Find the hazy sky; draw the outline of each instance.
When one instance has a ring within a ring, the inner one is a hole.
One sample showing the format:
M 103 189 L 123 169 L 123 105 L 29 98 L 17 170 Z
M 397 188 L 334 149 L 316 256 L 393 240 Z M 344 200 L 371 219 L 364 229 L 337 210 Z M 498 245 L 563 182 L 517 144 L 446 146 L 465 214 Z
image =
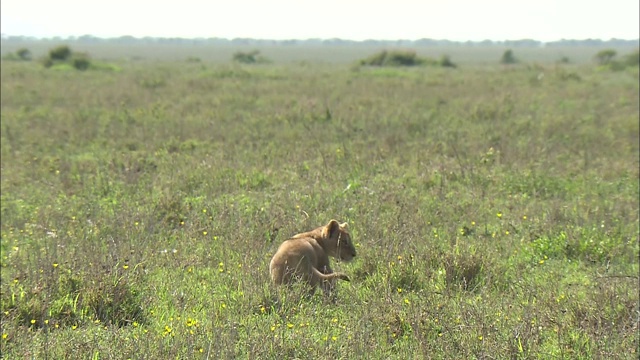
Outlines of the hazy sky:
M 535 1 L 497 0 L 426 0 L 420 1 L 398 0 L 182 0 L 87 0 L 83 1 L 61 0 L 1 0 L 1 31 L 3 35 L 20 35 L 40 37 L 93 35 L 100 37 L 116 37 L 126 35 L 138 37 L 245 37 L 269 39 L 341 38 L 354 40 L 375 39 L 412 39 L 427 38 L 457 40 L 512 40 L 528 38 L 544 41 L 564 39 L 609 38 L 635 39 L 639 37 L 640 0 L 539 0 Z

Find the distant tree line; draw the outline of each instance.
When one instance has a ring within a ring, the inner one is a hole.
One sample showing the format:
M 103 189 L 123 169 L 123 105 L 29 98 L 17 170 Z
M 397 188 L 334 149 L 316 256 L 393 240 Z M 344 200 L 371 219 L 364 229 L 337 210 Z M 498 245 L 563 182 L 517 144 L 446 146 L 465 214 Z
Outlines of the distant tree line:
M 42 39 L 24 36 L 7 36 L 2 34 L 2 42 L 22 42 L 29 41 L 81 43 L 138 44 L 209 45 L 245 45 L 249 46 L 282 45 L 288 46 L 303 45 L 357 46 L 375 46 L 388 47 L 392 46 L 407 47 L 452 46 L 475 46 L 479 47 L 496 46 L 515 48 L 522 47 L 560 47 L 575 46 L 624 47 L 628 46 L 637 47 L 640 40 L 612 39 L 608 40 L 592 39 L 579 40 L 563 39 L 558 41 L 546 42 L 529 39 L 498 41 L 487 40 L 479 41 L 467 41 L 461 42 L 457 41 L 432 39 L 426 38 L 415 40 L 369 40 L 357 41 L 334 38 L 330 39 L 278 40 L 239 38 L 230 39 L 213 37 L 209 38 L 145 37 L 122 36 L 113 38 L 102 38 L 90 35 L 64 38 L 60 37 L 46 38 Z

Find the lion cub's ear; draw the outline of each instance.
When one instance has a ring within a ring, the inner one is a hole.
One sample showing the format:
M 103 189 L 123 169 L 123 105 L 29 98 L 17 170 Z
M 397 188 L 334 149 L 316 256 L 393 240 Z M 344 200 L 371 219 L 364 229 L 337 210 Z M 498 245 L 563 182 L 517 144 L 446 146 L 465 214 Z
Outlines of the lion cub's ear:
M 345 223 L 340 224 L 340 228 L 345 229 L 349 228 L 348 227 L 348 223 L 347 222 L 343 222 Z
M 339 231 L 340 227 L 340 225 L 336 220 L 332 219 L 323 229 L 322 234 L 324 238 L 330 238 L 336 234 L 336 231 Z

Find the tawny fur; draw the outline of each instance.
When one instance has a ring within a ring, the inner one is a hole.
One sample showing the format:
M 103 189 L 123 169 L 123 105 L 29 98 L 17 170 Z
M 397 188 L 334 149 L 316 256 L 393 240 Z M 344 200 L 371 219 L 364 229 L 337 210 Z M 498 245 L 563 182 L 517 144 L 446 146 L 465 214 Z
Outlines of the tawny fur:
M 342 273 L 333 272 L 329 263 L 329 256 L 345 261 L 350 261 L 356 256 L 356 252 L 347 229 L 347 223 L 340 224 L 335 220 L 331 220 L 328 224 L 310 231 L 296 235 L 282 243 L 270 262 L 270 272 L 273 283 L 277 285 L 288 284 L 298 280 L 308 283 L 313 293 L 319 285 L 326 294 L 332 290 L 337 279 L 349 281 L 348 276 Z

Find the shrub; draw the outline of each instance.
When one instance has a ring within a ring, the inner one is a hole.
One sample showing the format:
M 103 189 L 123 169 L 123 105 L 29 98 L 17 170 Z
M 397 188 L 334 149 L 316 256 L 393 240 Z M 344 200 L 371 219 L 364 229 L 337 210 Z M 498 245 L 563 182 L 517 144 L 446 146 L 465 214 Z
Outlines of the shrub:
M 264 63 L 268 63 L 270 61 L 264 57 L 259 55 L 261 51 L 255 50 L 248 52 L 244 52 L 238 51 L 233 54 L 233 61 L 246 64 Z
M 42 65 L 46 68 L 50 68 L 54 67 L 58 69 L 74 69 L 82 71 L 89 69 L 92 65 L 90 57 L 87 53 L 83 53 L 73 52 L 69 46 L 65 45 L 60 45 L 50 50 L 48 57 L 41 59 Z
M 637 49 L 633 52 L 624 56 L 623 61 L 627 66 L 639 66 L 640 64 L 640 48 L 638 49 Z
M 28 61 L 32 60 L 32 56 L 30 51 L 26 48 L 22 48 L 18 50 L 17 49 L 16 53 L 8 53 L 2 58 L 3 60 L 14 61 Z
M 612 71 L 622 71 L 629 67 L 636 67 L 640 65 L 640 50 L 638 49 L 631 53 L 626 55 L 619 60 L 615 59 L 617 54 L 615 50 L 610 49 L 606 49 L 599 52 L 594 56 L 595 61 L 604 69 Z
M 40 61 L 45 68 L 49 68 L 53 66 L 54 62 L 50 57 L 45 57 L 40 60 Z
M 513 51 L 511 49 L 507 49 L 503 54 L 501 58 L 501 64 L 514 64 L 518 62 L 514 55 Z
M 32 56 L 31 51 L 25 48 L 22 48 L 18 50 L 17 49 L 16 53 L 20 60 L 27 61 L 28 61 L 32 60 Z
M 66 61 L 71 56 L 72 52 L 68 45 L 61 45 L 55 48 L 54 48 L 49 51 L 49 58 L 52 60 Z
M 388 65 L 393 66 L 413 66 L 419 64 L 420 62 L 419 58 L 417 58 L 415 51 L 411 50 L 406 50 L 404 51 L 397 51 L 389 52 L 385 61 Z
M 72 60 L 72 64 L 75 69 L 83 71 L 83 70 L 87 70 L 90 66 L 90 60 L 88 55 L 86 54 L 74 54 L 74 56 Z
M 415 51 L 411 50 L 399 50 L 391 51 L 383 50 L 365 59 L 360 60 L 359 64 L 362 66 L 406 66 L 429 65 L 435 65 L 439 63 L 435 59 L 423 58 L 417 56 Z
M 454 63 L 453 63 L 448 55 L 443 55 L 440 60 L 440 66 L 444 67 L 448 67 L 455 68 L 458 66 Z
M 388 51 L 384 50 L 380 52 L 377 52 L 379 53 L 373 55 L 366 59 L 361 60 L 360 63 L 361 65 L 372 66 L 383 66 L 385 62 L 386 56 L 387 58 L 387 52 Z
M 598 52 L 594 57 L 596 61 L 599 65 L 606 65 L 610 63 L 618 53 L 615 50 L 611 49 L 606 49 Z

